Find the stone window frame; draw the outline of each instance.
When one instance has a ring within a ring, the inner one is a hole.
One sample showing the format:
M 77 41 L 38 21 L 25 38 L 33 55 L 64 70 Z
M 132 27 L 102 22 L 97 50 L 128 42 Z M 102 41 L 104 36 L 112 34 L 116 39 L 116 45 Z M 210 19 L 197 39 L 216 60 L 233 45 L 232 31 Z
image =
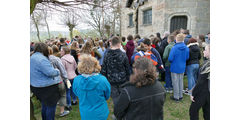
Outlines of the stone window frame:
M 129 13 L 128 16 L 128 26 L 126 27 L 130 28 L 134 27 L 134 23 L 133 18 L 133 16 L 134 18 L 133 13 Z M 132 15 L 132 25 L 130 25 L 130 15 Z
M 176 16 L 186 16 L 187 18 L 187 29 L 190 30 L 191 30 L 191 17 L 189 13 L 185 12 L 176 12 L 171 14 L 168 16 L 168 20 L 167 23 L 168 21 L 168 26 L 167 30 L 170 31 L 171 23 L 171 19 Z
M 153 11 L 152 7 L 149 7 L 142 10 L 142 24 L 143 26 L 147 26 L 152 25 L 153 19 Z M 144 25 L 144 12 L 148 11 L 151 10 L 151 14 L 152 18 L 151 19 L 151 23 L 145 23 Z

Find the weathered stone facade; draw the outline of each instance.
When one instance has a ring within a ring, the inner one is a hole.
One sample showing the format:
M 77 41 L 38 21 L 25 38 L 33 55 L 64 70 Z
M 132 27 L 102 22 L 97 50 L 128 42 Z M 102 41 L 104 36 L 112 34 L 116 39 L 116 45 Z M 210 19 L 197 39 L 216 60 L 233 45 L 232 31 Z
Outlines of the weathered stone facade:
M 211 31 L 210 30 L 210 0 L 148 0 L 148 1 L 144 3 L 145 4 L 139 7 L 138 24 L 139 29 L 138 33 L 139 33 L 141 37 L 147 37 L 152 34 L 159 32 L 163 35 L 164 31 L 170 31 L 170 28 L 171 18 L 175 16 L 186 16 L 187 18 L 187 29 L 191 32 L 189 33 L 195 37 L 200 34 L 206 34 Z M 134 35 L 135 33 L 135 26 L 131 27 L 127 27 L 129 26 L 129 14 L 133 13 L 134 15 L 135 11 L 135 10 L 131 8 L 125 8 L 127 0 L 122 0 L 121 5 L 122 6 L 121 13 L 121 32 L 122 36 L 126 36 L 130 34 Z M 143 11 L 147 9 L 152 9 L 152 24 L 150 25 L 143 25 Z

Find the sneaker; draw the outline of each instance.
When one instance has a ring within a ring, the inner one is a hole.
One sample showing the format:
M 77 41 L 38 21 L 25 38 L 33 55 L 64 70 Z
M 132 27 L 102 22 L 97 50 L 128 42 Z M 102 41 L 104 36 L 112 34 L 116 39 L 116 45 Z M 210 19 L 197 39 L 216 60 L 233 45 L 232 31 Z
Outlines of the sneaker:
M 68 110 L 65 110 L 62 114 L 61 112 L 59 116 L 62 117 L 70 113 Z
M 79 104 L 78 103 L 77 101 L 75 102 L 71 101 L 73 102 L 70 104 L 75 105 Z
M 180 100 L 178 101 L 180 101 L 184 98 L 182 97 L 178 99 Z
M 73 110 L 72 109 L 72 107 L 70 106 L 65 106 L 65 109 L 69 111 Z
M 170 96 L 170 99 L 175 101 L 178 102 L 181 100 L 175 98 L 172 96 Z
M 169 90 L 168 89 L 169 93 L 173 93 L 173 90 Z

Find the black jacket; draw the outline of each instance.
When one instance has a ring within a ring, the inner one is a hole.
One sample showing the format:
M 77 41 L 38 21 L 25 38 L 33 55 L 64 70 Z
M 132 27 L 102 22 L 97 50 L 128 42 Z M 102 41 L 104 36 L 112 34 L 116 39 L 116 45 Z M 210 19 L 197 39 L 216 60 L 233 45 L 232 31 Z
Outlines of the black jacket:
M 168 37 L 164 37 L 160 45 L 160 53 L 159 53 L 162 57 L 164 52 L 164 51 L 167 45 L 168 45 L 167 38 Z
M 200 47 L 199 49 L 198 43 L 191 43 L 188 45 L 189 49 L 189 58 L 187 62 L 187 65 L 195 64 L 199 64 L 199 60 L 201 59 Z
M 129 68 L 129 62 L 126 53 L 122 52 L 120 49 L 112 50 L 110 49 L 105 53 L 103 62 L 101 72 L 102 76 L 103 75 L 107 78 L 111 85 L 119 85 L 129 80 L 130 73 Z
M 124 84 L 125 86 L 126 87 L 122 88 L 121 93 L 116 103 L 116 105 L 114 105 L 114 114 L 119 120 L 123 119 L 124 120 L 163 120 L 163 107 L 166 95 L 164 89 L 159 81 L 157 81 L 152 85 L 148 85 L 138 88 L 134 85 L 130 83 L 129 82 Z
M 200 69 L 200 71 L 197 82 L 194 88 L 193 87 L 192 96 L 197 99 L 203 96 L 203 95 L 207 95 L 207 93 L 210 93 L 210 62 L 211 61 L 207 60 Z

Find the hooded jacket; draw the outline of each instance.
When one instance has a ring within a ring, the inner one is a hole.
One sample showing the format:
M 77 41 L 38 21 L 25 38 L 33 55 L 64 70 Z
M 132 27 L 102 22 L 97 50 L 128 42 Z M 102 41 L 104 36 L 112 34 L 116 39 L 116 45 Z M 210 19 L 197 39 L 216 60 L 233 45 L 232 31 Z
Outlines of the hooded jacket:
M 61 59 L 65 69 L 67 72 L 68 79 L 70 80 L 75 79 L 73 78 L 77 76 L 75 72 L 75 71 L 77 67 L 76 61 L 75 60 L 73 56 L 69 54 L 65 54 L 67 55 L 64 55 Z
M 49 58 L 50 62 L 53 64 L 54 68 L 58 69 L 60 71 L 60 75 L 56 77 L 55 78 L 55 79 L 59 79 L 59 81 L 61 81 L 67 79 L 67 73 L 62 63 L 61 59 L 53 55 L 50 55 Z
M 170 42 L 172 43 L 168 44 L 164 51 L 163 58 L 164 63 L 165 61 L 165 66 L 170 66 L 170 62 L 168 60 L 169 55 L 172 48 L 175 44 L 174 42 Z
M 171 64 L 170 67 L 170 71 L 174 73 L 184 73 L 185 71 L 186 66 L 186 62 L 189 58 L 189 48 L 182 42 L 178 42 L 180 43 L 176 43 L 171 50 L 169 55 L 168 59 Z
M 131 63 L 131 56 L 133 55 L 134 49 L 135 48 L 133 40 L 131 40 L 127 42 L 126 47 L 126 52 L 128 59 L 130 65 Z
M 187 65 L 195 64 L 199 64 L 199 60 L 201 59 L 201 55 L 199 46 L 198 45 L 200 44 L 196 43 L 191 43 L 188 45 L 187 46 L 189 49 L 189 60 L 187 61 Z
M 187 45 L 188 42 L 191 37 L 192 39 L 192 35 L 187 35 L 184 40 L 185 45 Z
M 102 76 L 103 75 L 107 78 L 111 85 L 119 85 L 129 80 L 130 73 L 129 68 L 129 62 L 127 57 L 126 54 L 119 49 L 114 50 L 110 49 L 105 53 L 103 62 L 101 72 Z
M 73 91 L 75 94 L 79 99 L 79 104 L 81 119 L 84 120 L 106 120 L 108 117 L 109 112 L 106 100 L 108 100 L 110 96 L 111 88 L 110 84 L 109 83 L 105 77 L 100 74 L 96 73 L 89 75 L 84 74 L 80 75 L 75 78 L 74 79 L 72 89 L 73 87 Z

